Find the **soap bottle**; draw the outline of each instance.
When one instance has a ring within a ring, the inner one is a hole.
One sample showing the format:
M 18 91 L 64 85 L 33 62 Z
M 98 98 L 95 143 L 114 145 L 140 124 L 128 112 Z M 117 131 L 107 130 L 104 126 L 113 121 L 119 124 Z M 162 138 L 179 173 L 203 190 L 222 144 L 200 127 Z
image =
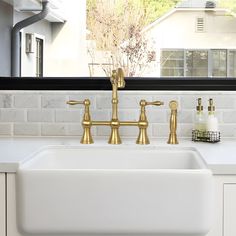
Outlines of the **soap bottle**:
M 216 116 L 215 115 L 215 106 L 213 104 L 213 99 L 211 98 L 210 100 L 209 98 L 208 114 L 206 125 L 206 130 L 210 132 L 217 132 L 218 130 L 218 120 Z
M 205 116 L 203 112 L 202 99 L 200 98 L 198 98 L 198 104 L 196 108 L 195 121 L 195 130 L 202 132 L 206 131 L 206 121 Z

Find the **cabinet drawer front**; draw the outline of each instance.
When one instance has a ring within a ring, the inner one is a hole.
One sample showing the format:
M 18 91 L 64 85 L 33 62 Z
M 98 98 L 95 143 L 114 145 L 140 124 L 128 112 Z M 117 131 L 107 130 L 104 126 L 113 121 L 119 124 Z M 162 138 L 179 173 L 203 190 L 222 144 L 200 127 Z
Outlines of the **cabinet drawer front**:
M 236 234 L 236 183 L 234 184 L 224 184 L 224 218 L 223 216 L 224 222 L 224 236 L 235 236 Z
M 6 225 L 5 222 L 6 222 L 5 219 L 6 214 L 5 207 L 5 173 L 0 173 L 0 235 L 6 235 L 5 226 Z

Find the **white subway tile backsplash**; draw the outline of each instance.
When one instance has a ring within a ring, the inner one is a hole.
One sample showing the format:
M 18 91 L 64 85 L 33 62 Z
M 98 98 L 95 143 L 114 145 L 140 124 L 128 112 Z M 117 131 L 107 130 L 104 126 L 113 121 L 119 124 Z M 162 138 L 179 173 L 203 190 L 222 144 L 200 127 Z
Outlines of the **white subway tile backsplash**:
M 15 95 L 14 98 L 14 107 L 19 108 L 39 108 L 40 106 L 40 97 L 36 95 L 32 95 L 23 94 L 19 95 Z
M 151 106 L 153 107 L 148 107 L 146 111 L 147 118 L 150 124 L 151 123 L 166 123 L 168 120 L 168 111 L 166 109 L 162 109 L 162 107 Z
M 187 96 L 181 96 L 180 100 L 181 108 L 182 109 L 196 109 L 197 103 L 197 98 L 201 96 L 189 95 L 185 95 Z M 205 102 L 202 103 L 204 103 L 203 106 L 205 103 Z M 202 100 L 204 101 L 204 99 Z
M 178 123 L 193 123 L 194 121 L 194 113 L 196 113 L 192 110 L 180 110 L 178 113 L 177 120 L 178 118 Z M 170 117 L 170 112 L 168 112 L 169 114 Z
M 213 98 L 215 107 L 216 107 L 216 110 L 223 109 L 234 109 L 236 106 L 236 97 L 232 96 L 219 95 L 215 96 L 217 95 L 213 96 L 209 96 L 209 98 Z
M 65 110 L 56 110 L 55 113 L 55 121 L 58 122 L 80 122 L 82 115 L 81 111 L 75 110 L 69 110 L 71 111 Z
M 89 111 L 91 112 L 90 116 L 91 114 L 91 119 L 94 120 L 98 121 L 102 121 L 106 120 L 106 121 L 111 119 L 111 111 L 107 109 L 103 109 L 105 110 L 93 110 Z M 82 114 L 81 118 L 83 115 L 83 113 L 80 114 Z
M 96 108 L 99 109 L 110 109 L 111 107 L 111 95 L 107 94 L 103 95 L 96 95 Z
M 30 122 L 54 122 L 55 120 L 55 111 L 52 109 L 29 109 L 27 112 L 27 121 Z
M 0 108 L 0 122 L 24 122 L 25 120 L 25 113 L 24 109 L 17 109 L 9 108 L 11 109 L 6 108 L 2 108 L 1 110 Z
M 132 126 L 122 126 L 120 129 L 120 135 L 122 140 L 122 136 L 125 137 L 132 137 L 134 138 L 134 142 L 135 142 L 138 136 L 139 132 L 139 131 L 138 127 L 134 126 L 130 127 Z M 149 126 L 147 131 L 149 136 L 151 136 L 151 130 Z
M 42 124 L 41 127 L 41 135 L 44 136 L 65 136 L 66 134 L 66 124 L 56 124 L 50 123 L 52 124 Z
M 167 124 L 162 123 L 162 124 L 157 123 L 159 124 L 153 123 L 155 124 L 151 124 L 153 137 L 158 138 L 165 138 L 167 139 L 169 135 L 169 124 L 165 123 Z
M 15 123 L 13 129 L 13 131 L 14 135 L 19 136 L 17 135 L 22 136 L 39 136 L 40 134 L 40 124 L 24 123 Z
M 111 120 L 111 91 L 19 91 L 0 91 L 0 136 L 76 136 L 80 137 L 83 131 L 81 123 L 83 117 L 84 109 L 84 105 L 70 106 L 65 102 L 70 99 L 77 100 L 83 100 L 87 98 L 91 100 L 91 118 L 94 120 Z M 169 103 L 172 99 L 179 101 L 178 118 L 178 128 L 177 132 L 179 137 L 191 137 L 191 132 L 193 125 L 198 96 L 202 98 L 205 112 L 207 113 L 208 99 L 213 97 L 216 108 L 216 114 L 219 120 L 222 137 L 236 137 L 236 92 L 230 92 L 209 91 L 211 92 L 191 91 L 125 91 L 119 90 L 119 119 L 122 121 L 138 121 L 140 113 L 140 107 L 139 103 L 141 99 L 152 101 L 158 100 L 164 102 L 164 106 L 157 107 L 155 106 L 146 106 L 146 112 L 149 123 L 148 134 L 151 141 L 151 137 L 168 139 L 169 131 L 169 120 L 170 116 Z M 138 134 L 138 127 L 120 127 L 120 136 L 136 138 Z M 95 140 L 97 136 L 105 136 L 108 140 L 110 133 L 110 127 L 92 127 L 92 133 Z
M 10 123 L 2 123 L 4 124 L 0 124 L 0 135 L 5 136 L 11 136 L 12 134 L 12 124 Z
M 189 137 L 189 139 L 192 135 L 193 124 L 185 124 L 181 123 L 183 124 L 178 124 L 177 131 L 177 135 L 180 137 Z
M 122 121 L 138 121 L 139 119 L 140 112 L 137 108 L 137 110 L 133 109 L 122 109 L 124 110 L 120 110 L 118 116 L 119 114 L 119 119 Z
M 224 111 L 223 114 L 223 122 L 226 123 L 236 123 L 236 111 L 234 110 L 230 111 Z
M 83 131 L 82 127 L 80 123 L 75 123 L 73 124 L 68 124 L 66 127 L 66 135 L 71 136 L 82 136 Z
M 97 126 L 96 128 L 96 132 L 97 136 L 107 136 L 107 140 L 108 138 L 109 137 L 111 132 L 111 128 L 107 126 Z
M 221 124 L 219 125 L 219 129 L 221 132 L 221 137 L 236 137 L 236 124 Z
M 79 124 L 69 124 L 68 126 L 67 124 L 66 130 L 66 134 L 69 136 L 82 136 L 83 130 L 81 125 Z
M 12 95 L 8 94 L 0 94 L 0 108 L 11 108 L 13 103 L 13 100 Z
M 67 104 L 66 106 L 67 99 L 68 101 L 67 96 L 63 95 L 43 95 L 42 98 L 42 108 L 66 108 Z

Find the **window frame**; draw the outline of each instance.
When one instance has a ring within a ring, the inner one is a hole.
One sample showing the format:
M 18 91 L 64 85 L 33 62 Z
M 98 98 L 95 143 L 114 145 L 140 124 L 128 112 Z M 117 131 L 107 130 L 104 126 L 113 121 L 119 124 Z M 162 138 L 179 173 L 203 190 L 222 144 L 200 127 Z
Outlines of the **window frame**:
M 99 90 L 111 90 L 111 85 L 110 81 L 108 77 L 92 77 L 94 78 L 86 77 L 44 77 L 40 78 L 34 77 L 0 77 L 0 90 Z M 205 78 L 201 77 L 195 78 L 162 78 L 164 77 L 156 78 L 136 78 L 126 78 L 126 86 L 123 90 L 149 90 L 156 91 L 154 90 L 179 91 L 236 91 L 236 78 L 211 78 L 207 77 Z
M 184 55 L 184 74 L 183 78 L 193 78 L 197 76 L 186 76 L 187 66 L 187 55 L 186 57 L 187 51 L 206 51 L 208 55 L 207 54 L 208 66 L 208 78 L 214 79 L 217 78 L 221 79 L 224 78 L 227 80 L 230 78 L 234 78 L 235 77 L 230 77 L 230 52 L 236 52 L 236 49 L 218 48 L 212 48 L 208 49 L 204 48 L 161 48 L 160 52 L 165 51 L 165 52 L 169 51 L 171 52 L 172 51 L 176 52 L 177 51 L 183 51 Z M 222 50 L 226 51 L 226 76 L 213 76 L 213 51 L 219 51 Z M 161 75 L 161 77 L 166 78 L 170 78 L 174 76 L 165 76 Z M 162 74 L 162 67 L 160 64 L 160 74 Z M 182 78 L 182 76 L 176 76 L 173 78 Z M 207 78 L 204 76 L 200 76 L 197 78 Z
M 45 37 L 37 34 L 35 34 L 35 54 L 36 60 L 35 58 L 36 69 L 35 67 L 36 76 L 37 78 L 41 76 L 37 76 L 38 64 L 38 57 L 37 59 L 38 53 L 38 48 L 40 51 L 39 56 L 41 56 L 41 63 L 39 63 L 40 70 L 42 74 L 43 77 L 44 71 L 44 55 L 45 41 Z M 38 47 L 39 44 L 39 49 Z

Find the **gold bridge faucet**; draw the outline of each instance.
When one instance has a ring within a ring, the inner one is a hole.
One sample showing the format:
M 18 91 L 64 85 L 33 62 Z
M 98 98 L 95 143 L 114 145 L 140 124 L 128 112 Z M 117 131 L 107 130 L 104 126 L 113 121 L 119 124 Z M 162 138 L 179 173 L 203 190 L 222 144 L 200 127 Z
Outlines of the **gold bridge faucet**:
M 91 120 L 90 111 L 89 109 L 90 105 L 90 100 L 86 99 L 83 101 L 79 101 L 71 100 L 66 103 L 70 105 L 83 104 L 85 108 L 82 124 L 84 131 L 81 140 L 81 144 L 89 144 L 93 143 L 93 139 L 91 133 L 91 126 L 111 126 L 111 132 L 110 137 L 108 143 L 111 144 L 121 144 L 121 140 L 120 136 L 119 131 L 120 126 L 137 126 L 139 129 L 139 133 L 138 137 L 136 141 L 137 144 L 150 144 L 149 139 L 147 133 L 148 122 L 145 108 L 147 105 L 151 105 L 160 106 L 165 104 L 160 101 L 148 102 L 145 100 L 140 100 L 140 116 L 138 121 L 120 121 L 118 117 L 118 88 L 124 88 L 125 86 L 124 74 L 122 69 L 118 68 L 117 70 L 113 70 L 110 80 L 112 85 L 112 101 L 111 99 L 112 107 L 112 116 L 110 121 L 95 121 Z

